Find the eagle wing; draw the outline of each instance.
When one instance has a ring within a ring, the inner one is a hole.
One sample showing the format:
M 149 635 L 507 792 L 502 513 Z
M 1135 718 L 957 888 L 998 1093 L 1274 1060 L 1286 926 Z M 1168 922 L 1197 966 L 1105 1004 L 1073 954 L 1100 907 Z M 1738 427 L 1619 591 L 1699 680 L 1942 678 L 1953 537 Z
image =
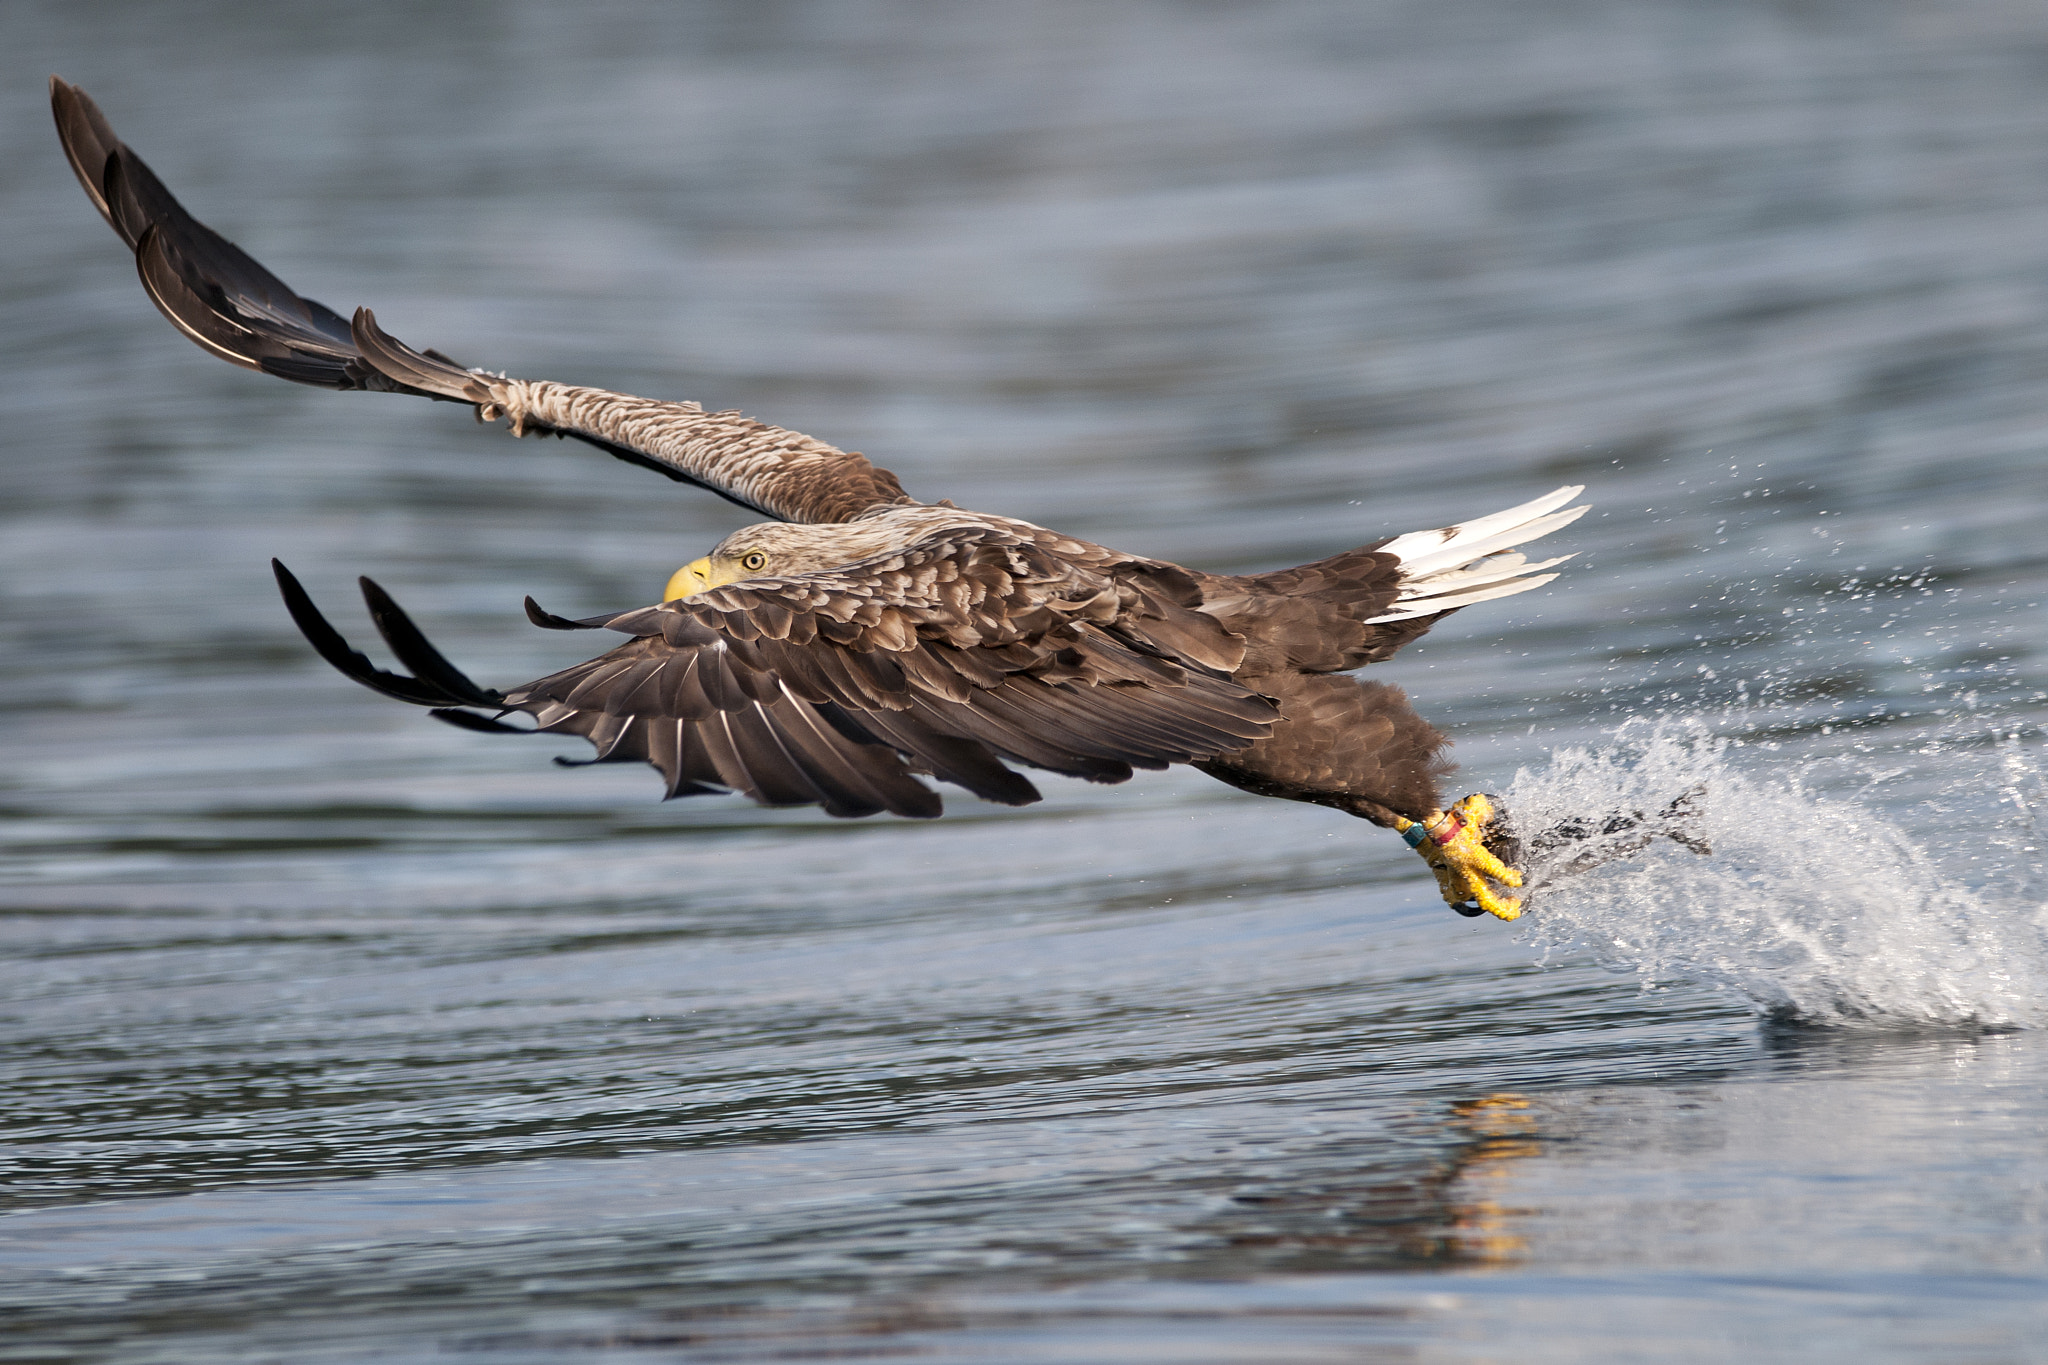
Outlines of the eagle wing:
M 597 658 L 502 693 L 479 687 L 444 659 L 381 588 L 362 581 L 373 619 L 411 676 L 380 670 L 343 641 L 281 564 L 277 576 L 295 620 L 325 658 L 357 681 L 469 728 L 507 730 L 500 715 L 525 711 L 541 731 L 582 735 L 597 747 L 597 761 L 646 761 L 663 773 L 670 797 L 729 790 L 769 805 L 817 804 L 833 815 L 938 815 L 940 798 L 914 776 L 927 773 L 992 801 L 1021 805 L 1039 798 L 1031 783 L 1003 766 L 1003 758 L 1100 783 L 1240 749 L 1268 735 L 1279 709 L 1218 669 L 1161 648 L 1157 641 L 1220 629 L 1141 572 L 1120 575 L 1083 568 L 997 529 L 966 526 L 843 568 L 797 576 L 750 580 L 672 602 L 571 622 L 527 604 L 534 622 L 553 629 L 609 629 L 631 638 Z
M 464 368 L 438 351 L 417 351 L 381 330 L 367 308 L 346 319 L 317 301 L 302 297 L 245 252 L 188 214 L 140 158 L 120 140 L 93 101 L 80 89 L 52 76 L 52 107 L 62 144 L 80 184 L 107 221 L 133 250 L 142 284 L 166 318 L 204 350 L 233 364 L 319 387 L 406 393 L 471 404 L 483 419 L 507 418 L 515 435 L 552 433 L 582 440 L 619 458 L 713 492 L 771 518 L 796 522 L 844 522 L 871 508 L 909 502 L 895 476 L 855 453 L 730 412 L 707 412 L 696 403 L 660 401 L 547 381 L 524 381 Z

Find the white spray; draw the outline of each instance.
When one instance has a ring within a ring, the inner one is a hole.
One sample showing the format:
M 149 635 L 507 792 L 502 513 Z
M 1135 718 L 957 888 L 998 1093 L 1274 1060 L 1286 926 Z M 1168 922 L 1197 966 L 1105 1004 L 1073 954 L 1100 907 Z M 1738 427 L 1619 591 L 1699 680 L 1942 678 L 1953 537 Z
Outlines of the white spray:
M 1547 953 L 1585 950 L 1609 966 L 1634 970 L 1647 986 L 1680 978 L 1734 991 L 1761 1013 L 1818 1023 L 1900 1026 L 2037 1027 L 2048 1023 L 2048 923 L 2038 893 L 2010 874 L 2039 863 L 2036 800 L 2040 776 L 2012 752 L 1985 785 L 2003 791 L 2004 805 L 1959 834 L 1976 839 L 2000 865 L 1965 879 L 1945 870 L 1897 821 L 1858 800 L 1810 791 L 1796 759 L 1764 772 L 1737 765 L 1727 743 L 1699 729 L 1645 723 L 1626 727 L 1605 748 L 1558 750 L 1544 771 L 1520 770 L 1504 796 L 1524 832 L 1614 808 L 1656 811 L 1680 792 L 1703 787 L 1691 831 L 1711 842 L 1714 852 L 1704 857 L 1666 839 L 1577 877 L 1554 876 L 1573 848 L 1531 861 L 1533 894 L 1524 936 Z

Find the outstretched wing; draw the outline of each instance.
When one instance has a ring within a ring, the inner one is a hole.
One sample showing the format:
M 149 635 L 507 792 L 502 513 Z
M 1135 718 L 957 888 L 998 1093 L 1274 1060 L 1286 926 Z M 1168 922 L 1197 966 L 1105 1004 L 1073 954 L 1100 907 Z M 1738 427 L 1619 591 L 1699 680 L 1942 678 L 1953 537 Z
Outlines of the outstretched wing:
M 1242 748 L 1270 733 L 1278 708 L 1217 670 L 1168 656 L 1149 641 L 1170 631 L 1179 608 L 1136 582 L 1096 578 L 1047 561 L 1029 544 L 983 530 L 921 544 L 830 573 L 753 580 L 686 599 L 582 621 L 563 620 L 527 603 L 535 624 L 554 629 L 611 629 L 633 638 L 598 658 L 502 693 L 479 687 L 442 658 L 382 590 L 363 580 L 372 618 L 411 676 L 382 671 L 345 644 L 282 565 L 277 574 L 292 615 L 324 658 L 360 683 L 470 728 L 509 729 L 496 716 L 526 711 L 543 731 L 582 735 L 596 745 L 598 761 L 646 761 L 662 771 L 670 796 L 732 790 L 769 805 L 817 804 L 833 815 L 938 815 L 940 800 L 914 776 L 930 775 L 1006 805 L 1033 802 L 1039 793 L 1001 759 L 1102 782 Z
M 234 364 L 322 388 L 408 393 L 472 404 L 485 419 L 507 418 L 515 435 L 551 433 L 576 437 L 627 461 L 713 492 L 774 519 L 801 522 L 843 522 L 872 507 L 909 502 L 896 478 L 858 454 L 730 412 L 708 413 L 695 403 L 658 401 L 545 381 L 522 381 L 465 369 L 438 351 L 417 351 L 383 332 L 367 309 L 349 319 L 297 293 L 239 248 L 192 217 L 115 133 L 92 100 L 75 86 L 51 77 L 51 106 L 66 154 L 87 196 L 134 251 L 142 284 L 166 318 L 204 350 Z

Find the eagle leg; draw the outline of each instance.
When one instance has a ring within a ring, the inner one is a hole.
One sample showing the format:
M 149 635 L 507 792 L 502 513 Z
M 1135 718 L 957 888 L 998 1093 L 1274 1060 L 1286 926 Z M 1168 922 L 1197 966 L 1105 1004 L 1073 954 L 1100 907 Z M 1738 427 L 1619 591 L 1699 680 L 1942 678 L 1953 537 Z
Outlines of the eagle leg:
M 1448 812 L 1434 812 L 1422 822 L 1397 817 L 1395 827 L 1430 866 L 1446 904 L 1468 917 L 1486 913 L 1509 922 L 1521 916 L 1521 900 L 1497 893 L 1490 881 L 1515 889 L 1523 886 L 1522 874 L 1499 855 L 1505 852 L 1512 858 L 1519 845 L 1505 819 L 1486 794 L 1472 794 L 1453 804 Z M 1488 826 L 1495 826 L 1489 839 Z

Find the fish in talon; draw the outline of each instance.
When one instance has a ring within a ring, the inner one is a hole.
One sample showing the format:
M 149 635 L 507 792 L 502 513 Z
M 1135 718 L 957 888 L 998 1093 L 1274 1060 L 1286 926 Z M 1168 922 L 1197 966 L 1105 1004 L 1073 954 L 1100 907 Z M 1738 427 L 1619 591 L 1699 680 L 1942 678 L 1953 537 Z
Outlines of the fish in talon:
M 1532 896 L 1540 890 L 1642 852 L 1658 839 L 1667 840 L 1701 857 L 1713 854 L 1712 842 L 1701 828 L 1706 808 L 1706 787 L 1702 782 L 1684 790 L 1658 810 L 1618 809 L 1599 816 L 1570 816 L 1526 838 L 1495 797 L 1496 822 L 1485 843 L 1503 862 L 1520 869 Z

